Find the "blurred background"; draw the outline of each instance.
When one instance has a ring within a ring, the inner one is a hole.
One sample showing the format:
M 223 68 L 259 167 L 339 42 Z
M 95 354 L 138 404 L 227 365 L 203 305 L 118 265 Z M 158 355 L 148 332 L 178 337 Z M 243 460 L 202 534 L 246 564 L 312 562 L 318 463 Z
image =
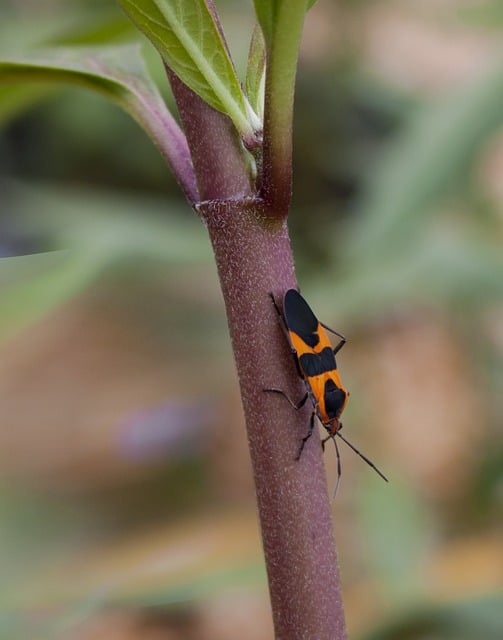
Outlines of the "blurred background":
M 273 636 L 243 419 L 221 295 L 205 230 L 182 198 L 160 155 L 137 124 L 100 96 L 81 89 L 31 84 L 0 87 L 0 639 L 53 638 L 104 639 L 262 640 Z M 343 451 L 343 478 L 333 511 L 350 637 L 362 640 L 502 639 L 503 549 L 501 539 L 503 441 L 501 437 L 503 322 L 503 4 L 498 0 L 320 0 L 308 15 L 299 70 L 295 130 L 294 200 L 290 223 L 300 286 L 320 318 L 349 338 L 338 362 L 352 397 L 344 419 L 346 435 L 388 475 L 387 486 L 348 449 Z M 136 37 L 113 1 L 0 0 L 0 52 L 22 51 L 33 43 L 98 45 Z M 252 2 L 217 1 L 239 72 L 243 71 L 252 23 Z M 156 54 L 146 46 L 145 56 L 162 92 L 168 90 Z M 325 454 L 329 487 L 335 486 L 336 458 L 330 449 Z

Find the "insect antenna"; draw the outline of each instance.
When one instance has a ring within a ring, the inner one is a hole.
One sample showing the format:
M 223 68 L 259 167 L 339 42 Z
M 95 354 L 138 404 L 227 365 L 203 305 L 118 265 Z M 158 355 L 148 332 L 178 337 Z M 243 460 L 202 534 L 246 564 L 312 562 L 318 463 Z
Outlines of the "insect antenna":
M 338 430 L 335 435 L 336 435 L 340 438 L 358 455 L 371 467 L 375 470 L 377 474 L 387 482 L 389 482 L 387 478 L 376 466 L 372 461 L 363 454 L 352 444 L 343 436 L 341 434 Z
M 335 499 L 337 493 L 341 478 L 342 472 L 341 459 L 339 449 L 336 440 L 332 437 L 335 446 L 337 458 L 337 478 L 335 487 L 333 493 L 333 499 Z
M 338 446 L 336 441 L 334 435 L 330 435 L 325 438 L 321 441 L 323 452 L 325 448 L 325 444 L 328 440 L 332 440 L 334 444 L 336 450 L 337 462 L 337 477 L 336 484 L 334 489 L 332 498 L 335 499 L 338 489 L 342 475 L 342 471 L 341 458 Z

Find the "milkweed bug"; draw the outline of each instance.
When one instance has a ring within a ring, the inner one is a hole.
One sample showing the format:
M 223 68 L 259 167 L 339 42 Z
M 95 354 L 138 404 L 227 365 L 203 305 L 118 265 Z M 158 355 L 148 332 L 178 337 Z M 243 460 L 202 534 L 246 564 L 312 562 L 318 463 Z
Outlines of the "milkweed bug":
M 290 344 L 299 376 L 303 379 L 306 389 L 305 395 L 296 404 L 282 389 L 272 388 L 263 389 L 267 392 L 281 394 L 295 410 L 301 409 L 309 398 L 313 406 L 307 434 L 303 437 L 295 459 L 299 460 L 307 440 L 312 436 L 316 416 L 328 432 L 328 436 L 322 440 L 322 449 L 330 438 L 334 442 L 337 458 L 337 480 L 334 495 L 337 491 L 341 476 L 341 459 L 335 436 L 340 438 L 387 482 L 387 478 L 376 466 L 341 434 L 342 424 L 340 417 L 347 403 L 349 393 L 343 385 L 338 371 L 335 356 L 347 341 L 341 334 L 331 329 L 319 321 L 307 303 L 297 290 L 289 289 L 284 296 L 282 313 L 272 293 L 270 294 L 284 331 Z M 334 349 L 328 338 L 327 331 L 337 336 L 339 340 Z

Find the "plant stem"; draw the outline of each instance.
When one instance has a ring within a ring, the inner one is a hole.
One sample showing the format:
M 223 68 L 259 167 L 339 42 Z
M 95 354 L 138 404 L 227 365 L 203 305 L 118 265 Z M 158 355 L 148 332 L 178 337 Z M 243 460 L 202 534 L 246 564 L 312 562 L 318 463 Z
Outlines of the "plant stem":
M 277 640 L 341 640 L 346 635 L 335 548 L 333 543 L 330 507 L 319 439 L 314 435 L 307 444 L 299 462 L 294 459 L 309 423 L 309 409 L 297 412 L 283 399 L 262 392 L 265 387 L 278 386 L 294 398 L 300 398 L 305 391 L 298 377 L 289 348 L 280 327 L 269 293 L 273 292 L 279 301 L 285 289 L 296 286 L 293 263 L 286 224 L 270 228 L 261 223 L 252 204 L 224 203 L 209 205 L 204 213 L 216 257 L 239 378 L 255 481 L 276 636 Z
M 200 194 L 205 200 L 197 208 L 207 226 L 214 251 L 225 304 L 240 385 L 257 493 L 258 505 L 276 635 L 277 640 L 343 640 L 346 636 L 329 501 L 319 438 L 313 436 L 307 443 L 300 461 L 294 459 L 309 422 L 309 409 L 295 412 L 288 403 L 262 390 L 276 385 L 295 398 L 300 398 L 305 391 L 296 371 L 289 347 L 281 329 L 270 296 L 272 292 L 279 301 L 286 288 L 296 287 L 292 254 L 285 220 L 269 212 L 253 193 L 245 153 L 228 118 L 212 109 L 168 71 L 171 83 L 191 152 Z
M 243 154 L 243 148 L 236 130 L 228 117 L 209 106 L 187 87 L 167 66 L 166 68 L 190 150 L 201 201 L 245 197 L 253 195 L 248 165 Z

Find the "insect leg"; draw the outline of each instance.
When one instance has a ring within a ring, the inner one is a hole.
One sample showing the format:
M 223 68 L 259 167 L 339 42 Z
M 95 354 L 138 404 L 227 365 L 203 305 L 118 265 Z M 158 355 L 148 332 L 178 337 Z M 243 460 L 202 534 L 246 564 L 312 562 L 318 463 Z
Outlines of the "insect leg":
M 315 421 L 316 415 L 316 411 L 314 411 L 311 415 L 308 433 L 304 437 L 301 442 L 301 444 L 298 452 L 295 458 L 298 461 L 300 458 L 305 445 L 307 441 L 312 435 L 314 428 Z
M 299 410 L 303 407 L 309 396 L 307 392 L 301 399 L 297 404 L 282 390 L 277 388 L 266 388 L 262 391 L 267 392 L 276 393 L 282 395 L 290 404 L 295 410 Z
M 284 319 L 284 318 L 283 314 L 278 305 L 272 293 L 269 294 L 272 300 L 275 309 L 277 313 L 283 330 L 288 339 L 289 335 L 288 328 Z
M 271 291 L 269 294 L 271 298 L 276 311 L 280 317 L 281 319 L 282 317 L 282 313 L 277 304 L 273 294 Z
M 334 355 L 343 347 L 346 342 L 346 339 L 343 335 L 332 329 L 323 323 L 321 322 L 319 323 L 328 331 L 337 336 L 341 339 L 333 350 Z

